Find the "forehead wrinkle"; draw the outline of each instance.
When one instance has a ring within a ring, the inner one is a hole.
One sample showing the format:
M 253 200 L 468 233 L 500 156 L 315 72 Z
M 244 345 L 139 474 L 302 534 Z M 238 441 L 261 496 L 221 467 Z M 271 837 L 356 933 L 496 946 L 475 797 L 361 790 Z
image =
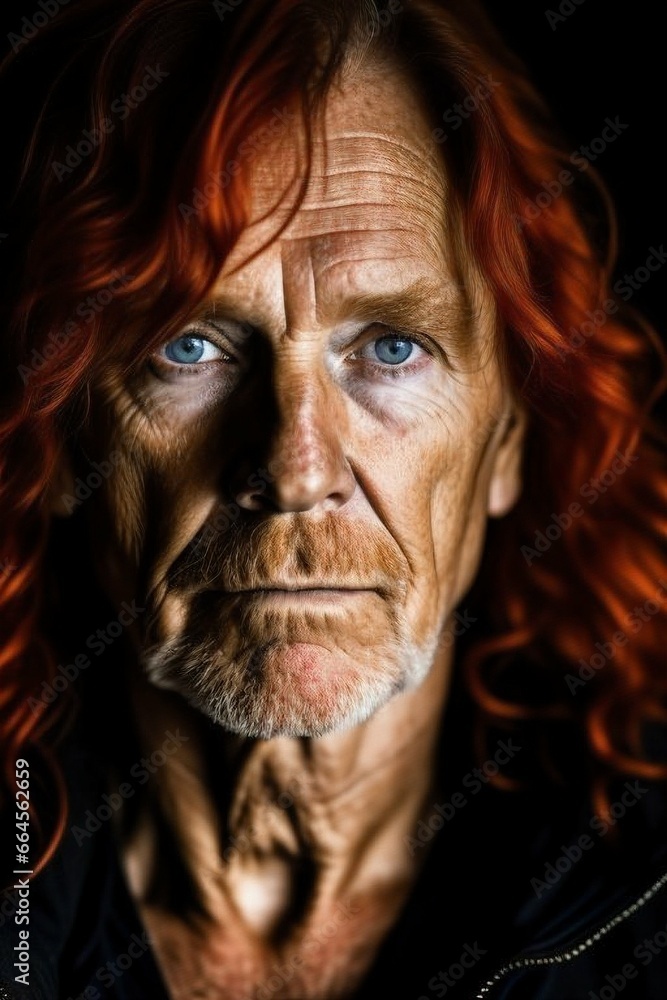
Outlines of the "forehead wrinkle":
M 326 140 L 320 144 L 315 140 L 313 145 L 319 167 L 323 167 L 325 177 L 330 166 L 357 164 L 369 158 L 369 145 L 373 164 L 391 168 L 387 172 L 405 173 L 417 166 L 419 171 L 428 170 L 440 183 L 445 184 L 443 162 L 433 143 L 429 126 L 422 131 L 422 123 L 413 119 L 408 133 L 400 123 L 394 122 L 396 129 L 395 135 L 373 131 L 347 131 L 336 134 L 328 134 Z
M 336 116 L 338 94 L 328 102 L 322 129 L 318 129 L 313 137 L 313 148 L 324 151 L 325 156 L 330 147 L 337 144 L 344 145 L 379 143 L 385 147 L 387 156 L 401 157 L 413 155 L 415 151 L 427 155 L 430 160 L 438 162 L 438 155 L 431 138 L 431 126 L 425 110 L 413 90 L 411 81 L 406 78 L 403 82 L 407 86 L 401 86 L 399 78 L 395 77 L 394 99 L 387 107 L 387 94 L 383 87 L 376 89 L 367 77 L 356 90 L 358 95 L 362 91 L 367 98 L 375 91 L 375 100 L 368 102 L 364 108 L 357 102 L 354 108 L 354 116 L 357 120 L 357 125 L 351 124 L 347 115 L 343 128 Z M 389 123 L 392 131 L 377 126 L 378 114 L 378 104 L 385 104 L 384 124 Z
M 317 266 L 332 266 L 339 262 L 355 259 L 372 262 L 382 259 L 401 261 L 415 260 L 439 270 L 448 258 L 446 235 L 444 229 L 434 232 L 432 227 L 413 217 L 408 225 L 397 225 L 396 217 L 392 216 L 391 222 L 377 219 L 377 214 L 362 225 L 356 215 L 345 224 L 345 218 L 337 217 L 337 226 L 325 225 L 330 220 L 322 218 L 323 212 L 316 217 L 322 221 L 322 225 L 305 233 L 291 232 L 287 239 L 294 244 L 301 243 L 312 248 L 312 254 Z
M 333 206 L 302 206 L 278 239 L 263 250 L 256 260 L 267 260 L 283 242 L 312 241 L 317 252 L 325 251 L 329 259 L 339 247 L 346 253 L 354 251 L 369 255 L 377 254 L 380 250 L 390 257 L 394 255 L 422 256 L 429 251 L 437 260 L 449 254 L 444 208 L 422 197 L 409 206 L 356 200 Z M 275 231 L 276 222 L 273 216 L 269 223 L 252 223 L 246 227 L 242 238 L 232 250 L 224 267 L 244 256 L 244 246 L 250 249 L 261 244 L 264 237 Z M 360 215 L 359 209 L 372 208 L 370 212 Z
M 378 148 L 375 142 L 372 149 L 361 143 L 348 143 L 328 151 L 326 163 L 313 170 L 313 181 L 320 181 L 326 186 L 332 177 L 363 171 L 368 173 L 401 178 L 415 176 L 415 166 L 418 166 L 420 174 L 429 175 L 435 190 L 445 190 L 445 177 L 443 167 L 431 154 L 426 153 L 421 144 L 413 145 L 394 143 L 389 149 Z
M 304 329 L 355 317 L 345 304 L 349 297 L 364 316 L 379 309 L 370 298 L 377 292 L 392 300 L 412 293 L 410 313 L 405 312 L 404 326 L 414 322 L 416 303 L 421 306 L 421 326 L 428 322 L 435 329 L 449 330 L 455 311 L 460 317 L 455 326 L 463 328 L 463 314 L 469 314 L 465 290 L 454 277 L 443 253 L 436 247 L 431 260 L 425 257 L 423 240 L 416 241 L 413 229 L 389 233 L 385 230 L 376 231 L 369 242 L 367 229 L 361 229 L 365 240 L 351 239 L 349 230 L 335 235 L 296 237 L 279 241 L 271 252 L 274 294 L 267 297 L 260 291 L 268 266 L 257 258 L 246 273 L 231 277 L 231 283 L 220 284 L 201 309 L 202 314 L 212 316 L 219 310 L 229 319 L 282 334 L 291 330 Z M 439 309 L 447 319 L 438 320 Z
M 386 204 L 393 190 L 404 198 L 407 188 L 413 188 L 417 207 L 422 207 L 425 192 L 429 199 L 444 205 L 446 190 L 446 180 L 442 161 L 412 135 L 405 142 L 376 133 L 355 133 L 356 141 L 350 141 L 350 135 L 339 136 L 334 140 L 314 142 L 313 157 L 307 192 L 298 214 L 334 206 L 342 197 L 352 202 L 358 194 L 360 177 L 366 179 L 365 189 Z M 249 177 L 253 200 L 252 223 L 259 220 L 267 209 L 274 209 L 276 218 L 288 211 L 287 206 L 277 207 L 277 193 L 285 189 L 285 158 L 293 165 L 293 145 L 287 144 L 274 150 L 272 156 L 264 156 L 251 165 Z M 369 149 L 368 138 L 381 140 Z
M 445 217 L 444 206 L 431 196 L 429 189 L 414 199 L 413 204 L 390 202 L 386 196 L 380 197 L 359 198 L 341 197 L 318 203 L 304 205 L 286 233 L 287 238 L 302 235 L 321 235 L 324 230 L 335 232 L 347 230 L 358 231 L 355 227 L 355 209 L 374 208 L 368 229 L 375 230 L 383 228 L 394 230 L 403 229 L 409 231 L 417 226 L 430 234 L 432 239 L 444 235 Z M 406 180 L 404 189 L 410 187 L 410 182 Z M 404 221 L 410 224 L 405 226 L 398 225 Z
M 327 184 L 324 190 L 310 193 L 283 234 L 283 238 L 290 239 L 333 236 L 340 233 L 341 240 L 385 232 L 389 234 L 400 234 L 396 249 L 397 253 L 407 249 L 411 252 L 410 243 L 439 255 L 446 254 L 447 232 L 445 204 L 442 192 L 420 179 L 404 175 L 398 187 L 394 177 L 390 185 L 384 184 L 379 180 L 381 173 L 376 171 L 370 181 L 366 171 L 349 172 L 342 175 L 335 174 L 334 183 Z
M 412 93 L 397 93 L 397 110 L 409 103 L 410 115 L 394 116 L 390 105 L 387 109 L 389 133 L 377 130 L 369 116 L 377 113 L 368 102 L 362 107 L 342 103 L 336 114 L 337 101 L 328 107 L 326 126 L 314 136 L 312 168 L 305 197 L 274 245 L 267 247 L 252 263 L 240 285 L 231 285 L 242 297 L 247 289 L 265 321 L 255 325 L 282 334 L 310 328 L 330 311 L 319 303 L 324 290 L 320 285 L 324 273 L 340 266 L 362 271 L 367 289 L 378 286 L 370 275 L 373 268 L 390 276 L 394 288 L 404 286 L 409 275 L 430 271 L 451 280 L 450 273 L 458 274 L 457 267 L 447 268 L 452 256 L 447 230 L 445 167 L 438 151 L 434 150 L 426 120 Z M 240 257 L 277 223 L 284 221 L 281 210 L 276 211 L 277 193 L 285 188 L 284 156 L 292 162 L 294 144 L 290 135 L 282 137 L 269 156 L 263 156 L 251 166 L 251 210 L 241 247 L 232 255 Z M 257 288 L 271 271 L 274 302 L 270 302 Z M 386 103 L 385 85 L 377 88 L 364 80 L 364 90 L 376 93 Z M 262 214 L 263 202 L 269 202 L 274 209 L 268 218 Z M 341 297 L 334 284 L 331 294 Z M 250 320 L 247 306 L 243 318 Z
M 352 202 L 361 185 L 366 193 L 377 196 L 382 202 L 396 203 L 395 195 L 399 195 L 399 201 L 405 202 L 407 189 L 420 201 L 425 192 L 429 198 L 444 205 L 446 196 L 446 185 L 444 171 L 441 164 L 424 162 L 424 157 L 413 150 L 403 158 L 405 163 L 393 155 L 387 156 L 376 149 L 360 148 L 347 151 L 345 156 L 338 151 L 324 164 L 320 164 L 312 171 L 307 193 L 302 206 L 306 208 L 330 205 L 342 197 Z
M 393 203 L 388 200 L 387 184 L 381 182 L 391 177 L 390 187 L 399 184 L 401 199 L 405 199 L 406 189 L 410 189 L 410 194 L 419 199 L 426 195 L 436 203 L 444 204 L 444 192 L 434 179 L 426 174 L 419 176 L 405 172 L 391 172 L 360 167 L 355 169 L 330 171 L 326 176 L 326 182 L 321 185 L 323 189 L 323 202 L 316 203 L 314 192 L 310 192 L 304 201 L 302 208 L 310 209 L 335 205 L 339 201 L 354 203 L 353 197 L 359 190 L 359 178 L 366 182 L 365 187 L 376 193 L 380 202 L 389 206 Z M 337 197 L 331 195 L 332 188 L 338 188 Z M 370 198 L 366 198 L 364 203 L 369 203 Z
M 413 132 L 406 133 L 406 142 L 402 138 L 397 138 L 388 133 L 375 130 L 351 130 L 347 129 L 343 132 L 336 133 L 329 130 L 326 134 L 326 140 L 318 136 L 313 139 L 313 144 L 328 148 L 335 142 L 347 143 L 351 140 L 362 139 L 378 140 L 382 143 L 386 143 L 390 148 L 398 152 L 404 152 L 413 153 L 415 144 L 422 147 L 422 143 L 418 140 Z
M 422 246 L 424 238 L 428 238 L 429 245 L 439 248 L 442 241 L 437 238 L 445 235 L 414 214 L 405 213 L 405 222 L 411 224 L 401 225 L 404 220 L 397 218 L 394 212 L 390 218 L 382 218 L 380 211 L 374 212 L 372 218 L 364 219 L 363 224 L 354 211 L 348 212 L 344 209 L 339 208 L 332 210 L 319 210 L 316 217 L 311 220 L 302 219 L 300 225 L 295 226 L 286 238 L 292 240 L 306 240 L 339 236 L 342 243 L 348 235 L 352 242 L 359 242 L 359 237 L 382 234 L 388 237 L 392 234 L 405 234 L 412 237 L 415 244 Z M 398 242 L 405 238 L 401 235 Z M 336 217 L 331 217 L 334 212 Z
M 317 251 L 314 255 L 316 273 L 332 272 L 337 268 L 345 268 L 351 272 L 350 277 L 359 272 L 374 273 L 369 287 L 377 287 L 378 282 L 384 283 L 386 274 L 392 275 L 392 282 L 400 287 L 413 278 L 429 272 L 451 284 L 454 283 L 444 246 L 434 242 L 427 244 L 424 235 L 415 232 L 414 227 L 407 228 L 372 230 L 372 239 L 369 239 L 369 230 L 361 230 L 363 239 L 343 233 L 320 237 L 317 243 Z

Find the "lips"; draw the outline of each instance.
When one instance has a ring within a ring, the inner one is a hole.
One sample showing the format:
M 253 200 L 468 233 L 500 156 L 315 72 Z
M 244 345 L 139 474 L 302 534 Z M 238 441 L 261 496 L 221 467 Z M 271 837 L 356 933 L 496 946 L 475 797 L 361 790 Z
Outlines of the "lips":
M 263 584 L 227 591 L 233 594 L 243 594 L 259 592 L 285 592 L 296 593 L 327 592 L 353 592 L 376 591 L 380 588 L 375 586 L 357 585 L 344 585 L 328 583 L 313 582 L 305 584 L 277 583 Z
M 266 603 L 272 605 L 284 605 L 295 606 L 340 604 L 366 596 L 378 596 L 378 591 L 374 588 L 369 588 L 321 586 L 278 587 L 273 585 L 268 587 L 251 588 L 239 590 L 218 592 L 221 597 L 234 600 Z

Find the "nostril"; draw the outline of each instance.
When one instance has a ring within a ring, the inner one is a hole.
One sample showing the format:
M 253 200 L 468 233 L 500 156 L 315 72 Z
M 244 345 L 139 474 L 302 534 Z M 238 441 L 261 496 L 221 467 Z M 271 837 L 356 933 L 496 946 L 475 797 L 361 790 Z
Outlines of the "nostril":
M 238 484 L 235 498 L 238 505 L 246 510 L 262 510 L 267 504 L 266 496 L 269 486 L 274 481 L 274 477 L 267 468 L 260 467 L 248 474 L 244 482 Z
M 232 466 L 234 471 L 225 484 L 236 497 L 239 507 L 249 511 L 303 512 L 315 508 L 332 509 L 340 506 L 348 500 L 355 488 L 356 480 L 345 454 L 343 443 L 345 421 L 335 419 L 336 414 L 326 399 L 315 396 L 312 384 L 299 393 L 292 384 L 281 393 L 276 423 L 264 422 L 265 433 L 261 437 L 253 435 L 253 445 L 248 450 L 249 440 L 244 438 Z M 251 456 L 265 462 L 266 467 L 253 467 Z
M 316 462 L 311 451 L 309 460 L 304 461 L 304 451 L 276 457 L 268 463 L 268 468 L 257 469 L 248 475 L 244 482 L 236 482 L 232 491 L 239 508 L 249 511 L 303 512 L 316 508 L 331 510 L 340 507 L 351 497 L 357 483 L 349 463 L 340 451 L 326 455 L 320 453 Z

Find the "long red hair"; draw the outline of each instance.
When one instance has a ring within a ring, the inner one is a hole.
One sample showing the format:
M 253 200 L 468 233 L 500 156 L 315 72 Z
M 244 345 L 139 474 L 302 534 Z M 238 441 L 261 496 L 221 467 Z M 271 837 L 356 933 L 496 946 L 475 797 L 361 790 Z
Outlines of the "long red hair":
M 0 425 L 2 566 L 0 643 L 2 760 L 7 789 L 13 790 L 15 759 L 45 745 L 72 694 L 68 690 L 51 705 L 28 701 L 56 673 L 55 657 L 40 629 L 49 523 L 48 490 L 64 440 L 85 414 L 86 386 L 111 356 L 131 368 L 178 329 L 210 289 L 246 218 L 248 136 L 287 109 L 301 117 L 305 137 L 347 55 L 380 50 L 405 64 L 439 127 L 443 111 L 468 98 L 488 76 L 498 83 L 441 146 L 463 253 L 473 256 L 498 306 L 500 348 L 513 385 L 529 412 L 523 494 L 510 514 L 491 524 L 475 592 L 487 622 L 484 634 L 472 635 L 459 665 L 477 705 L 480 745 L 493 724 L 534 719 L 578 719 L 600 777 L 620 772 L 657 779 L 666 773 L 664 762 L 651 760 L 644 742 L 646 723 L 665 720 L 664 613 L 661 605 L 579 691 L 566 683 L 614 634 L 627 631 L 630 610 L 654 600 L 667 571 L 663 542 L 667 520 L 667 470 L 651 408 L 667 382 L 661 344 L 646 323 L 615 300 L 610 289 L 616 247 L 613 214 L 603 187 L 590 167 L 546 204 L 543 184 L 570 166 L 565 145 L 518 62 L 508 53 L 476 4 L 454 0 L 404 0 L 383 5 L 355 0 L 246 0 L 237 7 L 207 0 L 74 0 L 4 62 L 5 93 L 38 83 L 34 106 L 25 105 L 17 188 L 7 224 L 15 251 L 2 302 L 6 363 Z M 124 278 L 106 307 L 81 323 L 81 303 L 105 290 L 118 273 Z M 581 488 L 609 472 L 619 452 L 632 460 L 591 503 Z M 149 69 L 160 82 L 124 115 L 113 104 L 142 84 Z M 607 225 L 606 250 L 593 244 L 589 220 L 593 196 Z M 67 820 L 63 792 L 61 814 L 46 836 L 41 865 L 53 852 Z M 305 190 L 310 151 L 304 143 L 304 172 L 296 178 L 294 210 Z M 556 526 L 574 502 L 583 509 L 559 535 Z M 604 783 L 598 784 L 597 806 L 604 811 Z

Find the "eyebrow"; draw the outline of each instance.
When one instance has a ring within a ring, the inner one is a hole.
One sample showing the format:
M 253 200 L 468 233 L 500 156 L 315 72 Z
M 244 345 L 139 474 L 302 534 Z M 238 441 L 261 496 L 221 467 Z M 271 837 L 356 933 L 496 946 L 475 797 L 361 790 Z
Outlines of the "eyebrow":
M 453 348 L 456 354 L 465 354 L 471 345 L 472 310 L 465 289 L 451 281 L 436 284 L 426 278 L 420 278 L 396 292 L 355 292 L 345 294 L 335 301 L 329 295 L 325 298 L 319 312 L 331 322 L 343 322 L 352 318 L 364 322 L 378 322 L 402 332 L 421 332 L 432 336 L 439 341 L 444 349 Z M 267 325 L 257 317 L 247 316 L 236 296 L 220 293 L 205 300 L 196 313 L 197 318 L 208 320 L 224 319 L 260 330 Z
M 465 290 L 451 281 L 437 286 L 423 277 L 400 291 L 386 293 L 362 292 L 345 296 L 338 311 L 362 321 L 373 320 L 407 333 L 411 330 L 432 335 L 442 343 L 443 348 L 453 347 L 457 353 L 463 353 L 470 347 L 472 313 Z

